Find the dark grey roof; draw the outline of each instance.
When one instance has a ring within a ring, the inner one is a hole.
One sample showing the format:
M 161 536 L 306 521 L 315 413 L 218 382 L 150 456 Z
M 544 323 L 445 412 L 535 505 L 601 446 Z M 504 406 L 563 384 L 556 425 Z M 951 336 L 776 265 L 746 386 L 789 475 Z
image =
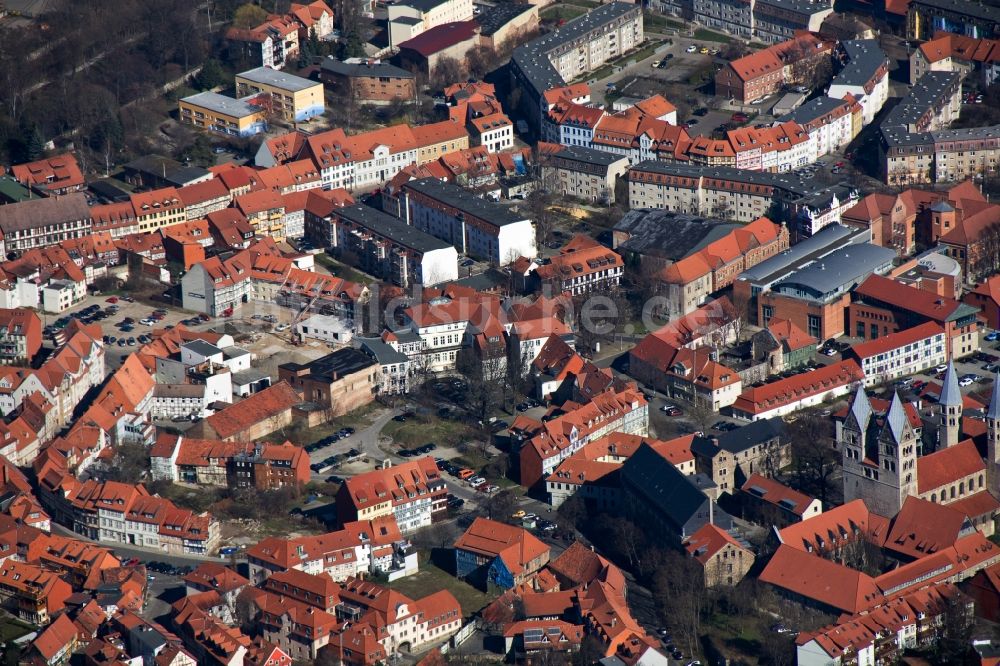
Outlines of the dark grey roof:
M 399 245 L 423 253 L 451 247 L 448 243 L 416 228 L 394 217 L 367 205 L 359 204 L 335 209 L 332 213 L 382 236 Z
M 581 146 L 564 146 L 558 153 L 554 153 L 554 156 L 564 160 L 602 167 L 605 174 L 609 166 L 628 158 L 607 151 L 594 149 Z
M 113 202 L 123 202 L 129 200 L 130 196 L 128 192 L 115 182 L 109 179 L 103 179 L 88 183 L 88 188 L 95 194 L 103 199 Z
M 167 171 L 165 180 L 169 183 L 179 187 L 198 181 L 204 180 L 207 176 L 212 178 L 212 173 L 202 167 L 192 166 L 184 166 L 176 169 Z
M 5 234 L 52 225 L 56 225 L 90 219 L 90 211 L 85 194 L 80 191 L 57 197 L 42 197 L 0 206 L 0 228 Z
M 839 224 L 832 224 L 824 227 L 811 237 L 799 242 L 783 252 L 743 272 L 738 279 L 768 284 L 850 243 L 862 242 L 864 235 L 858 229 Z
M 215 345 L 200 339 L 196 339 L 182 344 L 182 348 L 186 348 L 202 356 L 210 356 L 221 353 L 222 349 Z
M 942 10 L 1000 24 L 1000 7 L 989 5 L 983 2 L 974 2 L 967 0 L 914 0 L 913 4 Z
M 250 352 L 240 347 L 233 345 L 235 346 L 230 346 L 223 349 L 222 350 L 224 358 L 231 359 L 240 357 L 251 354 Z
M 242 78 L 255 83 L 265 84 L 289 91 L 299 91 L 316 86 L 321 84 L 311 80 L 266 67 L 259 67 L 236 74 L 238 78 Z
M 833 204 L 833 197 L 837 198 L 839 204 L 843 204 L 848 199 L 859 196 L 857 188 L 843 183 L 834 185 L 816 193 L 804 196 L 788 202 L 797 209 L 808 208 L 815 211 L 825 211 L 830 210 Z
M 620 472 L 624 483 L 633 489 L 650 508 L 658 513 L 673 526 L 676 535 L 684 537 L 692 533 L 709 521 L 709 498 L 672 464 L 645 443 L 623 465 Z M 716 506 L 714 510 L 715 524 L 724 529 L 732 527 L 732 518 Z
M 834 111 L 839 108 L 845 105 L 845 100 L 823 96 L 819 96 L 777 119 L 777 122 L 786 122 L 790 121 L 802 124 L 806 124 Z
M 957 373 L 952 360 L 949 360 L 944 378 L 942 384 L 942 390 L 938 401 L 940 405 L 949 406 L 963 406 L 963 400 L 958 382 Z
M 775 284 L 772 289 L 777 292 L 805 294 L 812 298 L 823 299 L 833 294 L 839 293 L 859 283 L 870 274 L 886 267 L 891 267 L 896 254 L 893 250 L 868 243 L 864 243 L 839 249 L 814 262 Z
M 422 12 L 427 12 L 447 2 L 449 0 L 401 0 L 395 4 L 402 6 L 412 7 Z
M 448 284 L 458 285 L 474 289 L 478 291 L 489 291 L 509 283 L 509 277 L 504 274 L 500 271 L 495 269 L 489 269 L 489 270 L 462 278 L 451 281 Z
M 350 348 L 344 348 L 327 355 L 304 364 L 294 363 L 286 363 L 278 366 L 296 373 L 307 368 L 310 377 L 331 382 L 340 377 L 351 374 L 375 365 L 376 363 L 372 358 L 356 349 Z
M 512 208 L 483 199 L 472 192 L 454 184 L 445 182 L 435 178 L 425 178 L 404 183 L 404 189 L 411 189 L 428 197 L 460 211 L 465 214 L 493 224 L 499 227 L 523 221 L 527 218 L 514 212 Z
M 783 435 L 785 430 L 784 422 L 779 416 L 768 419 L 758 420 L 737 429 L 722 433 L 717 437 L 720 448 L 732 453 L 739 453 Z
M 512 62 L 523 75 L 534 90 L 534 96 L 539 96 L 548 89 L 566 84 L 550 61 L 548 55 L 552 51 L 576 41 L 593 31 L 617 20 L 629 13 L 639 9 L 636 5 L 620 2 L 612 2 L 600 6 L 583 15 L 572 20 L 556 30 L 517 48 L 512 57 Z
M 898 443 L 903 443 L 903 432 L 908 419 L 898 392 L 894 391 L 893 398 L 886 417 L 886 427 L 888 428 L 895 442 Z
M 697 456 L 711 458 L 718 454 L 721 448 L 714 439 L 709 437 L 695 436 L 692 440 L 690 447 L 691 452 Z
M 392 331 L 392 332 L 400 343 L 404 344 L 421 342 L 421 338 L 419 334 L 407 328 L 396 330 Z
M 261 107 L 251 103 L 245 99 L 237 99 L 210 91 L 205 91 L 184 98 L 180 101 L 193 105 L 199 106 L 214 112 L 238 118 L 252 116 L 261 112 Z
M 353 342 L 360 350 L 367 353 L 374 358 L 382 365 L 402 363 L 408 362 L 408 357 L 383 341 L 380 337 L 354 337 Z
M 480 33 L 488 36 L 495 33 L 511 21 L 523 14 L 534 10 L 533 6 L 528 3 L 502 3 L 493 6 L 484 8 L 482 13 L 475 17 L 481 28 Z
M 888 147 L 916 146 L 920 145 L 927 146 L 943 142 L 956 141 L 996 139 L 1000 137 L 1000 125 L 957 129 L 938 130 L 931 132 L 908 132 L 905 127 L 899 126 L 888 127 L 883 124 L 880 128 L 883 143 Z
M 888 62 L 888 58 L 879 45 L 878 40 L 871 39 L 869 40 L 848 40 L 841 43 L 841 47 L 846 55 L 847 61 L 843 67 L 833 78 L 830 85 L 862 86 L 869 82 L 880 67 Z
M 957 72 L 933 71 L 925 74 L 911 87 L 908 94 L 888 113 L 882 122 L 881 127 L 902 126 L 907 127 L 919 121 L 928 110 L 943 108 L 948 102 L 952 94 L 961 84 L 961 74 Z
M 991 399 L 986 414 L 986 419 L 1000 420 L 1000 371 L 995 376 L 991 395 Z
M 231 375 L 232 382 L 236 385 L 245 385 L 271 377 L 270 375 L 257 369 L 252 368 L 250 369 L 236 372 Z
M 328 57 L 321 62 L 321 70 L 349 77 L 384 77 L 413 79 L 415 74 L 386 62 L 374 63 L 347 63 Z
M 124 168 L 128 170 L 152 174 L 162 178 L 164 173 L 181 167 L 181 163 L 167 157 L 154 154 L 139 157 L 127 163 Z
M 864 389 L 863 384 L 859 384 L 850 408 L 850 413 L 854 416 L 858 426 L 862 431 L 866 430 L 873 412 L 870 401 Z
M 765 4 L 779 9 L 778 16 L 783 21 L 787 21 L 787 17 L 783 16 L 784 12 L 792 12 L 798 14 L 809 16 L 816 13 L 826 11 L 833 7 L 833 3 L 828 1 L 824 3 L 813 0 L 757 0 L 754 6 L 755 15 L 759 13 L 765 15 L 769 14 L 764 9 Z
M 637 209 L 627 212 L 613 228 L 615 232 L 627 233 L 630 237 L 615 248 L 676 261 L 690 255 L 713 241 L 725 236 L 740 225 L 716 219 L 702 217 L 660 209 Z

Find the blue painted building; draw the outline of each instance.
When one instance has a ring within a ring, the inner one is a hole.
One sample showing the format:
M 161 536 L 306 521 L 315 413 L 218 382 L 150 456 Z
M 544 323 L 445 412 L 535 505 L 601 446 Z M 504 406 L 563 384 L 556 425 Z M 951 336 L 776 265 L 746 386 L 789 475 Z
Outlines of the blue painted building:
M 478 517 L 462 536 L 454 543 L 456 576 L 481 587 L 507 590 L 522 582 L 548 563 L 550 555 L 549 547 L 534 536 L 522 528 Z

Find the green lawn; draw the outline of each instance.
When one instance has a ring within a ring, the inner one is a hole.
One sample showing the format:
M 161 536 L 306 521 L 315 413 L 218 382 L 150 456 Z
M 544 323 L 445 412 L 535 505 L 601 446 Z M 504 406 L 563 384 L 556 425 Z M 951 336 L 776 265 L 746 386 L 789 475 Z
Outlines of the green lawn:
M 463 617 L 469 618 L 488 604 L 493 598 L 482 591 L 456 578 L 449 573 L 439 568 L 431 562 L 428 557 L 421 553 L 420 558 L 420 571 L 415 574 L 387 584 L 391 588 L 396 590 L 414 599 L 427 595 L 435 591 L 445 589 L 451 592 L 458 601 L 462 609 Z
M 321 252 L 314 255 L 314 261 L 330 271 L 330 273 L 339 278 L 353 282 L 367 285 L 374 281 L 372 277 L 365 274 L 334 259 L 324 252 Z
M 729 44 L 731 40 L 731 37 L 702 28 L 698 28 L 695 32 L 693 36 L 696 39 L 706 41 L 710 41 Z
M 587 13 L 588 9 L 571 5 L 556 5 L 545 9 L 540 14 L 540 19 L 556 20 L 554 21 L 562 20 L 567 21 Z
M 663 16 L 648 11 L 644 13 L 644 30 L 648 32 L 658 32 L 669 28 L 673 29 L 682 30 L 686 29 L 686 24 L 681 21 Z
M 439 445 L 454 445 L 468 438 L 470 434 L 468 426 L 458 421 L 432 418 L 425 423 L 418 418 L 412 418 L 403 423 L 391 421 L 384 427 L 381 434 L 390 438 L 404 449 L 432 442 Z
M 0 644 L 4 644 L 11 641 L 31 633 L 35 628 L 31 625 L 16 618 L 8 616 L 5 616 L 0 619 Z

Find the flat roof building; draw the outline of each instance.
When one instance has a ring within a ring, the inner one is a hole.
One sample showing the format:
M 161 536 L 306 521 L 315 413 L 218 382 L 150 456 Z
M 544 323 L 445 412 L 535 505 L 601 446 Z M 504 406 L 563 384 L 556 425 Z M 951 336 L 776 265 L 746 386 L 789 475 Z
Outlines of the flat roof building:
M 272 112 L 289 122 L 301 122 L 322 114 L 325 110 L 324 93 L 323 84 L 283 72 L 265 67 L 259 67 L 237 74 L 235 78 L 237 96 L 244 98 L 261 94 L 270 96 L 264 102 L 271 107 Z
M 265 109 L 253 103 L 253 97 L 236 99 L 210 91 L 206 91 L 179 100 L 179 112 L 181 122 L 203 129 L 225 134 L 244 136 L 250 136 L 263 132 L 267 128 Z

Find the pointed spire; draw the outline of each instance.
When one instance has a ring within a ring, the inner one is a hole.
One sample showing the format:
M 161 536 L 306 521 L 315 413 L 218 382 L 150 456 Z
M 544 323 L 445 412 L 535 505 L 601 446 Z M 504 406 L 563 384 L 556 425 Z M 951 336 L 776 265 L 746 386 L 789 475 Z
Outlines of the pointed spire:
M 956 373 L 953 362 L 949 360 L 941 391 L 939 402 L 940 406 L 955 406 L 960 407 L 964 404 L 959 387 Z
M 991 419 L 995 421 L 1000 420 L 1000 371 L 995 375 L 991 399 L 986 414 L 986 418 Z
M 859 383 L 856 393 L 851 406 L 851 413 L 855 418 L 862 433 L 867 429 L 872 410 L 870 402 L 864 390 L 863 384 Z
M 903 438 L 903 433 L 907 420 L 907 416 L 902 402 L 898 393 L 894 391 L 894 395 L 886 417 L 886 425 L 889 429 L 895 443 L 901 443 Z

